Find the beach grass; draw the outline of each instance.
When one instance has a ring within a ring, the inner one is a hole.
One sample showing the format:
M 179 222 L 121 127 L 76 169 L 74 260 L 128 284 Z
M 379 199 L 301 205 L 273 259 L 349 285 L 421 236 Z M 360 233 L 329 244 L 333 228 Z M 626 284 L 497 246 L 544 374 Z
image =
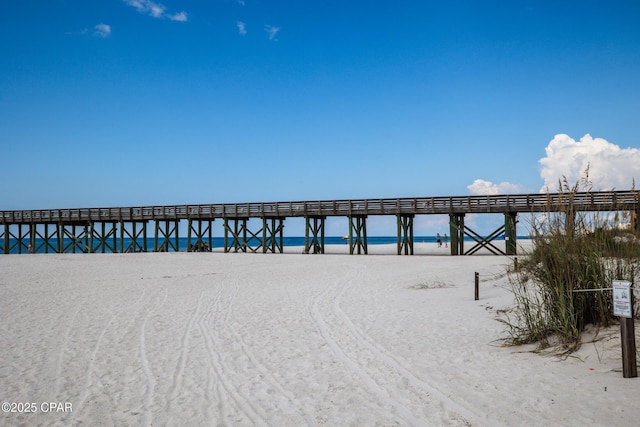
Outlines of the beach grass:
M 639 239 L 625 225 L 627 214 L 590 213 L 575 212 L 569 203 L 565 212 L 554 212 L 550 209 L 532 220 L 533 246 L 529 255 L 509 277 L 515 299 L 515 308 L 504 321 L 509 326 L 510 344 L 537 343 L 540 349 L 555 345 L 568 354 L 580 347 L 580 335 L 587 325 L 606 327 L 615 321 L 612 308 L 612 293 L 610 289 L 614 280 L 637 281 L 639 271 L 640 249 Z M 565 179 L 559 186 L 559 193 L 570 202 L 577 191 L 589 190 L 588 169 L 584 180 L 570 187 Z

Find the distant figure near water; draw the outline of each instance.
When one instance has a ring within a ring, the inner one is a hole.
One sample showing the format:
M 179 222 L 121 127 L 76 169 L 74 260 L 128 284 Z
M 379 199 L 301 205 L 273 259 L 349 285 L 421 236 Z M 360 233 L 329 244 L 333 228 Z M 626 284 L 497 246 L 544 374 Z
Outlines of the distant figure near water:
M 440 248 L 442 246 L 442 242 L 441 237 L 439 233 L 437 233 L 436 238 L 436 240 L 438 248 Z
M 199 241 L 192 245 L 191 248 L 191 252 L 211 252 L 211 250 L 209 247 L 208 243 L 202 242 L 203 241 Z
M 446 233 L 445 232 L 444 237 L 445 247 L 448 247 L 448 237 Z

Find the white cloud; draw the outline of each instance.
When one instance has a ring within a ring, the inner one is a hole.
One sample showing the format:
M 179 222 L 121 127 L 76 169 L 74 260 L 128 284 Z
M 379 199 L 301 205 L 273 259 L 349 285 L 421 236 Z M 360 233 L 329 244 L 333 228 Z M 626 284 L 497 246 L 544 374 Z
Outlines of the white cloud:
M 150 0 L 124 0 L 125 3 L 137 9 L 141 13 L 147 14 L 154 17 L 159 17 L 163 13 L 165 8 L 161 5 L 159 5 Z
M 151 0 L 123 0 L 126 4 L 135 8 L 136 8 L 138 12 L 157 18 L 167 18 L 176 21 L 182 22 L 186 22 L 188 18 L 186 12 L 181 12 L 169 15 L 166 11 L 166 7 L 162 4 L 155 2 Z
M 188 19 L 186 12 L 183 11 L 175 14 L 170 17 L 171 20 L 181 22 L 186 22 Z
M 467 186 L 467 188 L 471 194 L 476 195 L 494 195 L 501 194 L 518 193 L 523 191 L 520 185 L 507 182 L 503 182 L 498 184 L 495 184 L 491 182 L 480 179 L 476 179 L 473 183 Z
M 280 30 L 280 28 L 269 25 L 265 25 L 265 30 L 269 35 L 269 40 L 273 40 L 277 41 L 276 35 L 277 35 Z
M 542 167 L 540 173 L 544 183 L 541 191 L 557 192 L 559 181 L 565 177 L 571 187 L 583 178 L 585 170 L 589 167 L 589 179 L 593 186 L 593 190 L 623 189 L 630 189 L 634 179 L 640 178 L 640 150 L 635 148 L 622 148 L 601 138 L 594 138 L 587 134 L 577 141 L 564 134 L 559 134 L 552 139 L 546 148 L 546 156 L 538 161 Z
M 93 33 L 95 36 L 104 38 L 108 37 L 111 33 L 111 26 L 103 23 L 100 23 L 94 27 L 94 33 Z
M 237 24 L 239 34 L 244 36 L 245 35 L 247 34 L 246 28 L 246 24 L 244 22 L 238 21 Z

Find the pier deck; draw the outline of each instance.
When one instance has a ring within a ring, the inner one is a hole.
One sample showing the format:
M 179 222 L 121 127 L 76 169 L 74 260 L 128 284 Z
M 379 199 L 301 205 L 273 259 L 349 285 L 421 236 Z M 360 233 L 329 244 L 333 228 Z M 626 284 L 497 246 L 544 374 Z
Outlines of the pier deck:
M 563 194 L 533 194 L 432 197 L 310 201 L 209 204 L 98 208 L 51 209 L 0 211 L 0 223 L 19 224 L 37 223 L 106 222 L 157 220 L 178 220 L 194 218 L 220 219 L 225 218 L 277 218 L 319 216 L 386 215 L 468 214 L 475 213 L 526 213 L 564 211 L 570 206 L 576 211 L 636 211 L 639 205 L 640 191 L 607 191 L 600 192 L 576 193 L 572 199 Z
M 0 211 L 0 243 L 3 247 L 0 253 L 10 253 L 10 239 L 17 240 L 19 254 L 30 244 L 34 245 L 36 238 L 44 238 L 47 249 L 54 246 L 48 241 L 59 238 L 78 241 L 82 250 L 92 252 L 96 249 L 89 239 L 105 243 L 107 238 L 117 238 L 116 228 L 120 229 L 121 242 L 124 237 L 146 239 L 146 223 L 155 222 L 156 236 L 163 237 L 165 245 L 177 237 L 179 221 L 188 220 L 190 236 L 192 231 L 196 247 L 206 247 L 205 243 L 211 240 L 211 222 L 220 219 L 224 220 L 225 243 L 230 236 L 231 245 L 224 250 L 252 250 L 249 240 L 262 239 L 261 250 L 282 251 L 281 245 L 272 243 L 282 240 L 282 223 L 286 218 L 305 217 L 307 224 L 307 235 L 311 234 L 313 245 L 308 244 L 306 250 L 315 252 L 324 244 L 324 218 L 342 216 L 350 219 L 349 236 L 352 252 L 366 253 L 366 216 L 391 215 L 398 217 L 398 255 L 403 248 L 405 254 L 413 254 L 413 218 L 417 215 L 449 214 L 453 256 L 465 254 L 463 246 L 464 236 L 470 236 L 481 246 L 504 254 L 490 242 L 505 233 L 508 239 L 515 240 L 516 214 L 544 212 L 575 212 L 583 211 L 598 212 L 631 211 L 635 220 L 634 229 L 637 229 L 637 213 L 640 208 L 640 191 L 630 190 L 573 193 L 525 194 L 336 200 L 181 205 L 128 207 L 18 210 Z M 464 225 L 464 214 L 505 214 L 505 226 L 484 239 Z M 263 219 L 263 229 L 255 231 L 248 230 L 246 221 L 252 218 Z M 46 225 L 58 228 L 53 231 L 37 231 Z M 125 224 L 133 225 L 133 235 L 125 228 Z M 507 245 L 507 255 L 516 250 Z M 60 244 L 59 253 L 68 250 Z M 269 225 L 268 221 L 280 221 Z M 77 249 L 73 244 L 69 250 Z M 25 224 L 30 228 L 23 231 Z

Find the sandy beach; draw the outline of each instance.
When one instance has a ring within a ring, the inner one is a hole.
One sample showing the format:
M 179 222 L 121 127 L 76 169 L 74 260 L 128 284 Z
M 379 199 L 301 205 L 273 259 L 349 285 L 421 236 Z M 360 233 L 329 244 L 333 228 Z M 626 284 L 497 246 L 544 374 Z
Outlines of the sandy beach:
M 416 244 L 416 256 L 396 256 L 394 245 L 370 246 L 370 256 L 345 255 L 347 247 L 330 247 L 327 255 L 303 255 L 300 248 L 289 248 L 286 254 L 180 253 L 18 255 L 0 256 L 0 397 L 4 403 L 0 425 L 202 426 L 410 426 L 629 426 L 640 420 L 639 379 L 622 379 L 619 327 L 600 331 L 595 342 L 584 342 L 579 352 L 565 359 L 530 352 L 534 347 L 504 347 L 505 326 L 496 320 L 498 311 L 513 305 L 506 270 L 513 258 L 488 255 L 452 257 L 434 244 Z M 480 273 L 480 301 L 474 301 L 474 272 Z

